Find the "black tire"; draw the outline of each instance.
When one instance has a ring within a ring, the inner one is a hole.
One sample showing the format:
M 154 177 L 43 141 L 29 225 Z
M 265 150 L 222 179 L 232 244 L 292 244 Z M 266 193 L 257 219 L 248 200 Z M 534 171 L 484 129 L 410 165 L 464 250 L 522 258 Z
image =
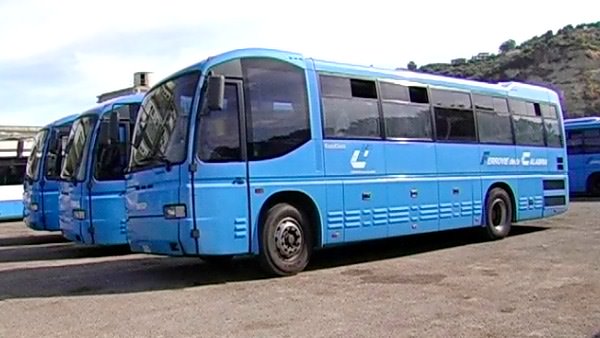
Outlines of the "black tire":
M 511 199 L 508 193 L 503 188 L 493 188 L 488 194 L 486 198 L 485 208 L 485 224 L 484 231 L 487 237 L 492 240 L 502 239 L 509 234 L 512 224 L 512 212 L 513 214 Z
M 286 276 L 293 275 L 305 269 L 310 259 L 312 252 L 312 234 L 309 227 L 307 218 L 302 211 L 287 203 L 280 203 L 271 207 L 267 212 L 262 225 L 259 240 L 259 259 L 262 269 L 270 275 L 281 276 Z
M 590 195 L 595 196 L 600 196 L 600 174 L 595 173 L 588 180 L 588 191 Z

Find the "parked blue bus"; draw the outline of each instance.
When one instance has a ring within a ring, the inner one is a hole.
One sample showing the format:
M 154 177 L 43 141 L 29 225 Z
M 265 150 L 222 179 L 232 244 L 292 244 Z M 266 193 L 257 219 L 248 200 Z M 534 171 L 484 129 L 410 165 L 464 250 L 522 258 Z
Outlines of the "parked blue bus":
M 569 185 L 571 193 L 583 193 L 600 196 L 600 117 L 585 117 L 565 120 L 565 127 L 567 139 L 567 148 L 569 168 Z
M 11 138 L 0 140 L 0 220 L 11 220 L 23 218 L 23 205 L 22 201 L 23 193 L 23 185 L 26 165 L 32 144 L 32 138 Z
M 60 231 L 58 217 L 58 182 L 64 154 L 64 147 L 73 121 L 77 115 L 69 115 L 51 123 L 41 129 L 36 135 L 34 144 L 26 165 L 23 198 L 23 214 L 25 224 L 32 229 L 37 230 Z
M 135 252 L 209 257 L 255 254 L 265 270 L 273 275 L 289 275 L 304 270 L 314 249 L 350 242 L 477 226 L 493 240 L 507 236 L 513 222 L 548 217 L 565 212 L 568 207 L 567 167 L 561 107 L 556 93 L 545 88 L 519 83 L 490 84 L 407 71 L 396 71 L 310 59 L 295 53 L 263 49 L 241 49 L 217 55 L 184 69 L 156 84 L 145 96 L 135 126 L 127 177 L 128 232 L 130 247 Z
M 127 164 L 128 148 L 131 132 L 143 95 L 134 94 L 103 102 L 90 110 L 83 113 L 74 121 L 67 144 L 67 149 L 61 176 L 59 203 L 60 215 L 60 227 L 65 238 L 81 244 L 92 245 L 112 245 L 127 244 L 126 219 L 124 196 L 125 190 L 124 169 Z

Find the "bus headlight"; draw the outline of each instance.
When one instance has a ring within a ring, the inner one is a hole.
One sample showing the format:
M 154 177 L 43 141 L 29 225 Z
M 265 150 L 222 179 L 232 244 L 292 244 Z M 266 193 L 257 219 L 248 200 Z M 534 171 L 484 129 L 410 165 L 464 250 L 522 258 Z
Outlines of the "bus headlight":
M 35 212 L 38 211 L 38 207 L 39 208 L 37 203 L 31 203 L 30 206 L 30 210 Z
M 87 217 L 86 216 L 85 210 L 81 209 L 74 209 L 73 212 L 73 217 L 78 220 L 83 220 Z
M 185 204 L 178 204 L 174 205 L 165 205 L 163 208 L 164 217 L 168 219 L 172 219 L 185 218 L 186 216 L 186 208 Z

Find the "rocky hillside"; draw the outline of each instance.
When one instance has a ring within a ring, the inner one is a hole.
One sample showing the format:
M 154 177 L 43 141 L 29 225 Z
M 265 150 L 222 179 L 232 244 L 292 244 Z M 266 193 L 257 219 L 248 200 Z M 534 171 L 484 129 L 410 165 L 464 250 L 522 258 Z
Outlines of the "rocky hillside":
M 431 64 L 420 67 L 419 71 L 493 82 L 511 80 L 543 85 L 559 92 L 563 101 L 563 109 L 566 116 L 571 117 L 589 116 L 593 115 L 600 116 L 600 22 L 596 23 L 579 25 L 575 27 L 569 25 L 555 32 L 550 31 L 517 45 L 513 40 L 509 40 L 502 44 L 498 54 L 482 54 L 469 59 L 454 59 L 451 64 Z

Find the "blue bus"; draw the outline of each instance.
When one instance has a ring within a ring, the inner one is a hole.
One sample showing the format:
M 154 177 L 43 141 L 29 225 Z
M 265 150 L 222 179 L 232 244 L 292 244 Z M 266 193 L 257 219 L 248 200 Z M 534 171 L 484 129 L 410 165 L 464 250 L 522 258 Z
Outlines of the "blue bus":
M 60 227 L 65 238 L 81 244 L 92 245 L 112 245 L 127 244 L 126 235 L 125 205 L 123 197 L 125 190 L 124 169 L 127 163 L 128 149 L 131 131 L 143 94 L 136 94 L 117 98 L 104 102 L 80 115 L 74 122 L 68 139 L 65 160 L 62 168 L 59 199 Z
M 9 138 L 0 140 L 0 220 L 8 220 L 21 219 L 23 216 L 23 206 L 22 202 L 23 192 L 23 184 L 27 160 L 31 149 L 32 138 Z
M 569 168 L 569 184 L 570 192 L 575 193 L 583 193 L 600 196 L 600 117 L 585 117 L 565 120 L 565 126 L 567 141 L 567 148 Z
M 545 88 L 519 83 L 490 84 L 407 71 L 397 71 L 311 59 L 295 53 L 266 49 L 241 49 L 217 55 L 182 70 L 159 82 L 146 94 L 135 125 L 127 178 L 128 237 L 132 251 L 177 256 L 226 257 L 249 254 L 257 256 L 264 270 L 273 275 L 290 275 L 304 270 L 314 249 L 358 241 L 477 226 L 492 240 L 507 236 L 513 222 L 548 217 L 565 212 L 568 207 L 567 167 L 562 114 L 557 94 Z
M 77 115 L 69 115 L 51 123 L 44 127 L 37 133 L 32 150 L 26 165 L 23 198 L 23 214 L 25 224 L 30 228 L 36 230 L 59 231 L 58 210 L 58 182 L 64 154 L 64 147 L 73 121 Z

